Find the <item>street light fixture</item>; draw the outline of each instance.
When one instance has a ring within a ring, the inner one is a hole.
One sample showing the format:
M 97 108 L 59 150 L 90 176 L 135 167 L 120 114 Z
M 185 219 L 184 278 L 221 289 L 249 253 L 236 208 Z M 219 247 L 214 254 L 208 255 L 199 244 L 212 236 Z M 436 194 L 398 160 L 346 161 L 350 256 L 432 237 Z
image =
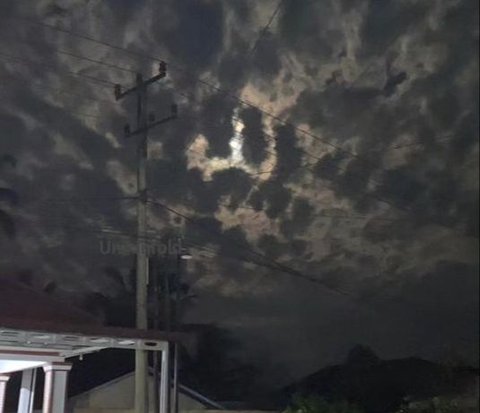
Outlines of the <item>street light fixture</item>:
M 185 248 L 181 251 L 180 255 L 180 259 L 185 260 L 191 260 L 193 257 L 189 250 L 190 249 Z

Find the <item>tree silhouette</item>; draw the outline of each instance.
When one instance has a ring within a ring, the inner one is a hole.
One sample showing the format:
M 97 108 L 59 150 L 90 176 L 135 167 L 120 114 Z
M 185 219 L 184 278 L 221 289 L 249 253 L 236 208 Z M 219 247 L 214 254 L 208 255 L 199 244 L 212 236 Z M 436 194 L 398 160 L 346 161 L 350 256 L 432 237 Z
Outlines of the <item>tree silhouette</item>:
M 373 366 L 379 363 L 380 361 L 379 357 L 375 354 L 373 350 L 367 346 L 361 345 L 355 345 L 349 352 L 346 360 L 346 364 L 352 366 L 357 366 L 368 367 Z
M 181 376 L 184 383 L 216 400 L 244 401 L 253 395 L 255 388 L 258 371 L 254 365 L 242 360 L 240 355 L 242 346 L 229 330 L 213 325 L 204 325 L 201 331 L 197 332 L 197 344 L 195 354 L 182 353 L 182 369 Z
M 136 289 L 135 285 L 136 275 L 135 265 L 131 265 L 133 266 L 125 277 L 118 268 L 110 266 L 103 268 L 103 273 L 111 282 L 112 288 L 109 294 L 98 292 L 92 292 L 86 295 L 83 300 L 82 307 L 89 312 L 102 317 L 107 325 L 126 327 L 135 327 L 136 299 Z M 166 293 L 165 282 L 166 276 L 170 280 L 169 284 L 173 287 L 178 280 L 178 276 L 175 270 L 170 270 L 166 268 L 166 274 L 156 274 L 161 278 L 160 283 L 159 297 L 155 297 L 153 292 L 149 293 L 148 308 L 149 318 L 153 320 L 153 314 L 155 306 L 153 301 L 157 300 L 160 310 L 160 317 L 159 324 L 162 328 L 166 325 L 164 306 Z M 176 318 L 180 324 L 185 310 L 188 306 L 192 304 L 194 297 L 190 292 L 190 287 L 187 283 L 179 282 L 178 288 L 169 290 L 169 294 L 168 299 L 172 302 L 172 307 L 177 309 L 177 313 Z M 151 277 L 154 277 L 154 271 L 150 271 Z
M 8 212 L 0 207 L 0 226 L 5 234 L 11 239 L 15 237 L 15 225 L 13 219 Z M 12 205 L 16 205 L 18 202 L 18 197 L 17 193 L 13 190 L 9 188 L 4 187 L 0 187 L 0 203 L 6 203 Z M 0 156 L 0 171 L 4 166 L 9 165 L 12 167 L 16 167 L 16 162 L 15 158 L 10 155 L 5 154 L 5 155 Z
M 296 395 L 293 399 L 291 405 L 286 409 L 284 413 L 363 413 L 363 410 L 359 407 L 346 401 L 328 401 L 315 395 L 305 396 Z

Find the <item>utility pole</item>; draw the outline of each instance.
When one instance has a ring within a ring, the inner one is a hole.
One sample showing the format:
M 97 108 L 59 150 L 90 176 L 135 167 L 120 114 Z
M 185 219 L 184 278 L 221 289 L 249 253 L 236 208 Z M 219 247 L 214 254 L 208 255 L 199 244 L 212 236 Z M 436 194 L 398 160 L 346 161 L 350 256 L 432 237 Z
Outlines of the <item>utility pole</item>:
M 175 306 L 174 311 L 174 331 L 179 331 L 180 317 L 179 318 L 180 300 L 180 285 L 182 273 L 182 255 L 183 251 L 177 252 L 176 263 L 176 273 L 174 291 L 175 296 L 174 303 Z M 179 347 L 178 343 L 174 343 L 173 347 L 174 357 L 173 362 L 174 366 L 173 373 L 173 381 L 172 404 L 172 413 L 179 413 L 179 396 L 178 392 L 179 388 Z M 179 244 L 182 245 L 181 238 Z
M 147 203 L 148 199 L 147 186 L 148 131 L 158 125 L 177 118 L 177 108 L 173 104 L 171 115 L 156 122 L 154 117 L 148 113 L 147 104 L 147 94 L 149 86 L 166 76 L 166 63 L 160 62 L 158 74 L 144 81 L 141 74 L 137 73 L 135 86 L 122 92 L 121 85 L 115 85 L 114 92 L 117 101 L 128 95 L 135 94 L 137 98 L 137 109 L 136 130 L 131 131 L 129 125 L 125 125 L 125 134 L 127 138 L 139 135 L 137 150 L 137 251 L 136 278 L 136 329 L 148 329 L 148 323 L 147 307 L 148 261 L 147 250 L 145 242 L 147 219 Z M 148 360 L 146 351 L 137 350 L 135 360 L 135 413 L 148 413 Z
M 182 238 L 178 237 L 178 243 L 182 249 L 177 253 L 176 262 L 176 276 L 174 282 L 175 282 L 173 291 L 174 293 L 174 308 L 173 329 L 178 332 L 180 329 L 180 321 L 181 323 L 180 314 L 180 290 L 182 275 L 183 261 L 190 260 L 192 257 L 188 249 L 183 247 Z M 173 360 L 173 379 L 172 404 L 171 402 L 172 409 L 172 413 L 179 413 L 179 373 L 180 351 L 180 347 L 178 343 L 174 343 L 173 348 L 174 355 Z
M 161 296 L 160 285 L 160 268 L 159 257 L 154 257 L 156 258 L 152 261 L 153 265 L 153 275 L 152 279 L 153 283 L 153 294 L 154 298 L 153 305 L 153 329 L 157 331 L 160 327 L 160 310 L 159 301 Z M 153 402 L 154 412 L 156 413 L 160 412 L 160 376 L 159 371 L 160 365 L 159 361 L 159 356 L 156 351 L 153 355 L 153 370 L 154 378 L 153 395 Z

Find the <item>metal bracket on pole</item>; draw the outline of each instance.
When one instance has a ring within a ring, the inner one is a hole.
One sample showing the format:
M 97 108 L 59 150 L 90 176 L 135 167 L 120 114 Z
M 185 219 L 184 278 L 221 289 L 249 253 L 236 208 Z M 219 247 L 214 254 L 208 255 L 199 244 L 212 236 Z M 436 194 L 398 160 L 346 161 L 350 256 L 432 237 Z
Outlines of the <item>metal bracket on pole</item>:
M 156 75 L 145 81 L 142 81 L 138 74 L 137 77 L 137 85 L 124 91 L 119 83 L 114 86 L 114 95 L 116 100 L 120 100 L 127 95 L 133 93 L 138 93 L 139 89 L 143 87 L 146 87 L 151 84 L 165 77 L 166 77 L 167 71 L 166 73 L 167 68 L 165 62 L 160 62 L 159 67 L 159 73 Z
M 166 123 L 172 120 L 177 119 L 178 113 L 177 105 L 173 104 L 171 107 L 171 115 L 157 121 L 151 121 L 148 125 L 138 128 L 131 132 L 130 127 L 127 123 L 124 130 L 126 139 L 136 135 L 143 134 L 153 127 Z

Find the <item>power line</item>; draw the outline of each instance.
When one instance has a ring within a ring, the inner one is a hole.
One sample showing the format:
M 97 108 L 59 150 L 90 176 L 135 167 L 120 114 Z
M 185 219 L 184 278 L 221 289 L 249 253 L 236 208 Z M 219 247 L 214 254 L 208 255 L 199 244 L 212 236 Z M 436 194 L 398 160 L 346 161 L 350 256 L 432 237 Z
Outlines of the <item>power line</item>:
M 271 173 L 285 169 L 286 168 L 274 168 L 268 171 L 263 171 L 256 173 L 246 173 L 252 176 L 264 174 Z M 318 156 L 312 154 L 305 149 L 301 147 L 296 147 L 300 150 L 306 155 L 317 160 L 321 160 L 322 158 Z M 383 198 L 376 196 L 376 200 L 386 203 L 398 209 L 399 207 L 395 204 Z M 86 117 L 99 118 L 101 117 L 92 114 L 88 114 L 76 112 L 69 112 Z M 276 138 L 263 131 L 263 135 L 269 139 L 266 140 L 272 140 L 276 141 Z M 301 169 L 305 168 L 310 169 L 315 164 L 306 164 L 301 166 L 297 169 Z M 274 156 L 277 156 L 277 153 L 265 149 L 264 151 Z M 412 146 L 415 144 L 409 144 L 405 145 L 393 147 L 397 149 L 408 146 Z M 232 117 L 232 119 L 243 123 L 241 119 L 237 117 Z M 188 146 L 187 150 L 190 150 L 190 146 L 193 144 L 194 140 L 193 138 Z M 249 136 L 243 133 L 238 133 L 242 136 Z M 338 168 L 340 170 L 344 172 L 344 169 Z M 373 182 L 379 185 L 381 184 L 377 182 Z
M 140 237 L 137 233 L 121 230 L 116 230 L 108 227 L 98 228 L 89 228 L 72 225 L 68 225 L 68 220 L 62 221 L 55 221 L 38 223 L 33 225 L 29 224 L 29 228 L 35 227 L 38 228 L 55 228 L 86 233 L 100 234 L 104 234 L 129 238 L 136 240 L 137 239 L 148 241 L 159 241 L 164 242 L 165 238 L 153 235 L 146 234 Z M 189 238 L 187 241 L 190 246 L 195 246 L 195 248 L 201 249 L 216 255 L 218 258 L 221 255 L 216 250 L 207 247 L 196 242 Z M 221 258 L 229 258 L 244 262 L 251 263 L 257 265 L 261 265 L 261 263 L 250 260 L 244 257 L 229 255 L 222 253 Z M 70 222 L 74 222 L 72 219 Z
M 250 258 L 231 255 L 223 251 L 221 253 L 218 251 L 200 244 L 188 238 L 186 246 L 192 246 L 197 249 L 207 252 L 211 254 L 210 259 L 217 258 L 234 260 L 262 267 L 272 271 L 280 271 L 292 276 L 318 284 L 323 288 L 331 292 L 353 299 L 357 301 L 358 297 L 347 291 L 328 285 L 317 278 L 306 275 L 298 271 L 272 260 L 260 253 L 260 258 L 266 258 L 267 262 L 257 260 Z M 136 239 L 142 239 L 146 241 L 156 241 L 165 242 L 165 238 L 150 235 L 146 235 L 139 237 L 138 235 L 123 231 L 118 231 L 107 228 L 87 229 L 80 227 L 61 225 L 57 225 L 53 227 L 60 227 L 67 230 L 89 233 L 102 234 L 106 234 L 110 236 L 118 236 Z M 186 215 L 174 210 L 174 209 L 162 204 L 162 207 L 177 215 L 187 219 Z M 231 240 L 223 235 L 215 233 L 222 239 Z M 259 254 L 252 249 L 247 247 L 247 251 Z M 52 227 L 52 225 L 44 224 L 41 226 Z M 199 258 L 208 258 L 203 255 Z M 364 306 L 365 303 L 356 303 Z M 367 307 L 371 312 L 373 309 Z M 213 233 L 209 229 L 208 233 Z M 202 229 L 207 230 L 201 225 Z M 196 222 L 197 226 L 200 223 Z
M 65 111 L 71 114 L 80 116 L 81 117 L 96 119 L 103 119 L 103 117 L 99 115 L 90 114 L 81 112 L 73 111 Z
M 26 59 L 22 57 L 14 56 L 0 52 L 0 59 L 10 61 L 21 64 L 29 66 L 40 66 L 49 69 L 52 73 L 56 73 L 57 67 L 43 63 L 36 62 Z M 113 87 L 116 84 L 106 79 L 99 78 L 89 75 L 84 74 L 80 72 L 76 72 L 64 69 L 61 70 L 68 75 L 77 77 L 81 77 L 89 81 L 94 82 L 103 86 Z
M 370 164 L 371 160 L 363 156 L 345 149 L 342 147 L 316 135 L 311 132 L 300 127 L 291 122 L 281 118 L 279 116 L 269 112 L 262 108 L 234 94 L 195 76 L 193 77 L 200 83 L 222 93 L 226 96 L 234 99 L 243 105 L 257 110 L 266 116 L 278 122 L 291 127 L 302 134 L 331 147 L 349 156 Z M 49 24 L 32 20 L 27 18 L 9 16 L 11 18 L 26 21 L 30 23 L 50 28 L 51 29 L 106 46 L 143 58 L 161 62 L 165 62 L 156 57 L 146 54 L 132 51 L 82 34 L 77 33 Z M 408 208 L 396 205 L 394 202 L 386 200 L 376 195 L 373 196 L 378 200 L 387 203 L 395 208 L 400 209 L 406 212 L 415 212 Z M 184 72 L 190 73 L 191 72 L 177 65 L 171 65 Z M 436 224 L 452 230 L 450 226 L 435 221 Z M 357 79 L 361 77 L 360 74 Z M 113 82 L 108 83 L 113 84 Z
M 399 205 L 395 202 L 388 199 L 381 195 L 370 192 L 364 192 L 364 195 L 372 198 L 379 202 L 386 204 L 398 210 L 408 214 L 419 213 L 419 211 L 403 205 Z M 436 219 L 429 219 L 430 222 L 462 235 L 463 236 L 465 234 L 460 233 L 457 229 L 450 226 L 441 222 Z M 369 178 L 369 181 L 376 185 L 375 189 L 383 187 L 384 183 L 379 181 L 375 179 Z M 341 172 L 347 172 L 347 169 L 339 166 L 335 164 L 329 165 L 329 167 Z M 311 169 L 316 164 L 305 164 L 298 167 L 298 168 L 302 168 Z M 319 160 L 323 159 L 318 157 L 312 154 L 308 155 Z M 268 150 L 264 150 L 268 153 L 270 153 L 276 156 L 277 154 Z M 302 147 L 295 147 L 299 150 L 305 152 Z M 258 185 L 251 186 L 254 187 L 258 190 Z M 275 168 L 271 171 L 280 170 L 277 168 Z M 211 123 L 210 122 L 210 126 L 216 126 Z M 447 200 L 449 198 L 443 197 Z M 241 131 L 239 134 L 242 135 Z M 311 170 L 315 173 L 316 176 L 315 171 Z M 274 137 L 271 138 L 275 139 Z
M 271 271 L 280 271 L 292 276 L 318 284 L 324 289 L 328 291 L 354 300 L 363 307 L 365 303 L 358 303 L 358 297 L 351 293 L 342 289 L 328 285 L 317 278 L 305 275 L 284 265 L 280 269 L 277 262 L 266 257 L 267 262 L 245 257 L 246 256 L 231 255 L 224 251 L 220 252 L 219 251 L 208 247 L 189 238 L 182 241 L 188 246 L 209 253 L 211 256 L 200 255 L 196 255 L 197 258 L 205 259 L 206 258 L 212 259 L 233 260 L 261 267 Z M 59 225 L 44 224 L 37 227 L 61 228 L 70 231 L 75 231 L 85 233 L 90 233 L 111 236 L 124 237 L 132 239 L 142 239 L 145 241 L 154 241 L 165 242 L 165 238 L 152 235 L 145 235 L 141 237 L 130 232 L 114 230 L 110 228 L 102 228 L 90 229 L 63 224 Z M 220 234 L 221 239 L 228 238 Z M 176 210 L 176 215 L 180 214 Z M 372 309 L 367 307 L 370 312 Z
M 407 213 L 416 212 L 409 208 L 401 207 L 389 200 L 376 194 L 373 194 L 369 192 L 365 192 L 365 196 L 371 197 L 378 201 L 386 204 Z M 260 174 L 271 173 L 285 169 L 286 168 L 275 168 L 269 171 L 264 171 L 257 173 L 250 174 L 246 172 L 247 175 L 255 176 Z M 253 207 L 243 206 L 238 206 L 237 209 L 244 209 L 255 210 L 258 212 L 265 211 L 263 208 L 259 210 Z M 316 164 L 305 164 L 300 166 L 296 169 L 312 169 Z M 456 229 L 439 222 L 432 222 L 434 223 L 456 232 Z M 71 112 L 72 113 L 87 117 L 100 118 L 100 116 L 92 115 L 88 114 Z M 305 153 L 309 156 L 320 160 L 321 158 L 309 153 L 300 147 L 296 147 Z M 274 156 L 277 156 L 277 153 L 265 149 L 266 153 L 269 153 Z M 346 170 L 335 165 L 335 168 L 345 173 Z M 265 135 L 276 141 L 276 138 L 271 135 L 265 133 Z M 257 185 L 252 185 L 252 189 L 260 190 Z M 234 120 L 241 121 L 241 119 L 236 116 Z M 334 217 L 338 219 L 347 219 L 349 218 L 338 217 Z M 243 136 L 248 136 L 242 132 L 238 133 Z M 189 148 L 193 143 L 193 138 L 190 143 Z M 199 153 L 191 149 L 188 149 L 194 152 Z M 379 183 L 374 181 L 378 185 L 382 185 Z M 360 218 L 351 218 L 355 220 Z M 375 218 L 381 220 L 381 218 Z M 393 219 L 392 221 L 397 221 Z M 366 220 L 368 217 L 365 217 Z
M 437 144 L 450 141 L 454 136 L 453 134 L 448 134 L 446 135 L 428 142 L 420 142 L 422 141 L 404 143 L 377 149 L 375 148 L 367 152 L 377 152 L 385 150 L 396 150 L 411 147 L 418 146 L 422 146 L 426 145 L 430 143 Z
M 62 107 L 61 110 L 65 113 L 86 118 L 100 119 L 104 119 L 103 118 L 102 116 L 93 114 L 76 111 L 66 110 L 65 107 Z M 1 86 L 0 85 L 0 89 L 2 92 L 6 90 Z M 55 107 L 59 109 L 60 109 L 59 107 Z
M 402 208 L 398 206 L 394 203 L 377 195 L 373 194 L 369 192 L 365 192 L 365 195 L 368 196 L 374 197 L 375 200 L 385 203 L 397 209 L 402 209 Z M 296 169 L 304 168 L 312 170 L 315 164 L 305 164 L 300 166 Z M 330 165 L 335 169 L 344 173 L 346 170 L 336 165 Z M 276 153 L 268 150 L 264 150 L 268 153 L 272 154 L 273 156 L 277 156 Z M 285 168 L 275 168 L 271 171 L 278 171 L 281 169 L 286 169 Z M 252 189 L 254 188 L 259 190 L 258 185 L 252 185 Z M 405 212 L 410 212 L 407 208 L 402 210 Z M 215 126 L 217 125 L 210 124 L 210 126 Z M 300 150 L 303 148 L 296 147 Z M 242 135 L 241 131 L 239 134 Z M 312 156 L 316 158 L 313 154 Z M 316 159 L 321 159 L 320 157 Z
M 115 69 L 126 72 L 131 73 L 137 73 L 133 70 L 125 67 L 123 67 L 103 61 L 101 61 L 81 55 L 76 54 L 71 52 L 60 50 L 54 50 L 55 53 L 68 56 L 82 60 L 88 61 L 88 62 L 100 65 L 107 67 L 111 69 Z
M 262 130 L 262 137 L 258 136 L 252 134 L 251 137 L 260 139 L 265 136 L 265 140 L 272 142 L 276 144 L 278 140 L 276 137 Z M 313 154 L 302 147 L 296 145 L 296 149 L 302 152 L 306 156 L 316 160 L 324 160 L 321 156 Z M 237 123 L 246 126 L 243 120 L 237 116 L 232 116 L 230 120 L 236 121 Z M 266 149 L 262 149 L 264 152 L 276 157 L 278 154 L 269 150 L 265 148 Z M 243 132 L 234 132 L 243 138 L 251 136 Z M 218 124 L 209 123 L 208 125 L 213 127 L 217 126 L 219 127 L 222 125 Z M 188 151 L 190 147 L 193 144 L 194 138 L 187 147 L 186 151 Z M 261 172 L 261 174 L 267 173 L 268 171 L 264 172 Z M 185 96 L 185 94 L 178 93 L 183 96 Z M 197 119 L 192 116 L 191 119 Z
M 49 227 L 81 232 L 85 233 L 104 234 L 119 236 L 123 236 L 128 238 L 144 240 L 165 241 L 165 239 L 160 237 L 146 234 L 144 235 L 139 235 L 131 232 L 115 230 L 110 228 L 88 228 L 71 225 L 66 225 L 62 222 L 54 223 L 44 223 L 33 225 L 38 228 Z M 286 266 L 279 267 L 279 264 L 258 252 L 241 244 L 243 249 L 265 260 L 267 262 L 260 262 L 249 258 L 230 255 L 220 254 L 216 251 L 200 245 L 191 240 L 190 240 L 194 245 L 217 255 L 217 257 L 226 257 L 261 266 L 273 270 L 278 270 L 285 271 Z M 222 240 L 225 239 L 233 241 L 221 234 L 211 231 L 193 219 L 165 205 L 158 202 L 148 201 L 151 203 L 161 206 L 173 213 L 199 226 L 205 231 L 218 237 Z M 324 285 L 321 281 L 313 277 L 303 276 L 303 278 Z
M 278 122 L 291 127 L 314 140 L 318 141 L 339 151 L 351 157 L 360 159 L 367 163 L 371 163 L 371 160 L 359 154 L 350 151 L 324 138 L 318 136 L 309 131 L 302 128 L 287 120 L 281 118 L 277 115 L 270 112 L 261 107 L 250 102 L 210 82 L 203 80 L 189 70 L 181 66 L 149 54 L 130 50 L 120 46 L 115 45 L 111 43 L 94 38 L 91 36 L 69 30 L 61 27 L 25 17 L 15 16 L 9 16 L 10 19 L 18 20 L 27 22 L 31 24 L 40 26 L 98 44 L 144 59 L 155 61 L 159 63 L 163 62 L 167 63 L 178 70 L 188 74 L 199 83 L 225 95 L 237 101 L 244 106 L 255 109 L 266 116 Z M 368 66 L 352 83 L 359 79 L 368 68 Z M 391 46 L 397 39 L 395 38 L 387 48 Z M 279 2 L 278 9 L 275 14 L 277 14 L 281 5 Z
M 49 86 L 46 86 L 42 84 L 31 84 L 32 87 L 59 94 L 67 95 L 84 99 L 100 103 L 106 103 L 110 104 L 114 103 L 113 100 L 104 99 L 97 97 L 89 96 L 74 92 L 61 88 Z
M 301 128 L 294 124 L 244 99 L 222 88 L 200 78 L 189 70 L 181 66 L 149 54 L 137 52 L 100 40 L 94 38 L 90 36 L 71 31 L 57 26 L 23 17 L 11 16 L 9 18 L 28 22 L 28 23 L 44 27 L 98 44 L 138 57 L 155 61 L 159 63 L 163 62 L 167 63 L 176 69 L 191 75 L 199 83 L 225 95 L 237 101 L 243 105 L 250 108 L 256 109 L 266 116 L 284 125 L 292 127 L 303 134 L 326 145 L 330 146 L 337 150 L 356 158 L 362 158 L 361 156 L 345 149 L 329 141 Z M 367 158 L 366 162 L 371 162 Z
M 220 238 L 220 239 L 229 241 L 233 245 L 235 245 L 240 248 L 261 259 L 263 265 L 273 270 L 275 270 L 315 283 L 319 284 L 326 288 L 330 289 L 335 292 L 342 295 L 350 296 L 350 294 L 340 289 L 333 289 L 329 286 L 325 285 L 323 281 L 317 278 L 303 273 L 278 262 L 251 248 L 242 243 L 225 236 L 226 235 L 220 233 L 205 226 L 193 218 L 176 210 L 161 202 L 153 200 L 147 201 L 152 204 L 157 205 L 170 212 L 182 218 L 207 232 Z
M 118 65 L 101 60 L 95 59 L 91 57 L 69 51 L 59 49 L 48 43 L 48 46 L 55 54 L 69 56 L 81 60 L 87 61 L 91 63 L 103 66 L 112 69 L 118 70 L 132 74 L 136 74 L 136 71 L 128 67 Z M 16 39 L 15 42 L 27 45 L 32 47 L 32 41 Z
M 103 103 L 107 103 L 112 104 L 114 101 L 85 95 L 61 88 L 49 86 L 42 84 L 31 83 L 30 86 L 46 91 L 54 93 L 72 96 L 96 102 Z M 5 85 L 0 85 L 0 89 L 6 90 Z
M 31 86 L 56 93 L 74 96 L 88 100 L 107 103 L 114 103 L 110 100 L 104 99 L 97 97 L 92 97 L 73 92 L 64 89 L 41 85 L 35 84 Z M 322 157 L 314 154 L 308 151 L 303 147 L 296 147 L 308 157 L 318 160 L 322 160 Z M 423 145 L 425 143 L 419 142 L 410 143 L 394 146 L 386 149 L 398 149 L 406 147 Z M 272 173 L 279 168 L 272 168 L 271 170 L 261 171 L 254 173 L 248 173 L 249 175 L 254 176 Z M 274 136 L 262 130 L 262 134 L 268 141 L 275 142 L 278 140 Z M 193 136 L 192 138 L 186 147 L 185 151 L 191 151 L 195 153 L 200 154 L 199 152 L 190 149 L 196 139 Z M 231 119 L 239 123 L 244 124 L 243 120 L 237 116 L 232 116 Z M 450 135 L 434 141 L 436 142 L 442 142 L 452 137 Z M 174 92 L 181 96 L 190 98 L 191 96 L 181 92 Z M 311 163 L 311 164 L 302 165 L 298 169 L 313 166 L 316 164 Z M 249 137 L 249 135 L 243 132 L 239 132 L 238 134 L 243 137 Z M 276 153 L 265 149 L 266 153 L 276 156 Z M 84 115 L 93 117 L 95 115 Z M 114 67 L 121 69 L 120 67 L 116 66 Z M 74 111 L 69 113 L 75 113 Z
M 415 146 L 422 146 L 428 144 L 425 142 L 409 142 L 411 143 L 401 144 L 391 147 L 391 149 L 398 149 Z M 449 141 L 454 136 L 450 135 L 449 135 L 438 138 L 432 141 L 432 143 L 442 143 L 446 141 Z
M 204 251 L 213 255 L 209 258 L 218 258 L 243 262 L 264 268 L 271 271 L 279 271 L 291 276 L 305 280 L 319 285 L 325 290 L 350 299 L 357 299 L 357 297 L 345 290 L 330 286 L 321 280 L 317 278 L 303 274 L 282 264 L 281 267 L 274 260 L 268 259 L 262 262 L 251 258 L 230 255 L 223 252 L 221 253 L 212 249 L 199 244 L 191 240 L 187 240 L 187 244 Z M 60 224 L 43 223 L 43 224 L 33 226 L 37 228 L 56 228 L 83 233 L 98 234 L 102 235 L 124 237 L 136 240 L 140 239 L 145 241 L 155 241 L 164 242 L 165 239 L 157 236 L 145 235 L 141 237 L 130 232 L 113 230 L 109 228 L 87 228 L 70 225 Z M 206 258 L 204 255 L 200 258 Z M 33 225 L 29 225 L 30 229 Z
M 190 73 L 194 79 L 200 83 L 226 95 L 226 96 L 234 99 L 243 105 L 257 110 L 266 116 L 278 122 L 290 127 L 307 136 L 351 157 L 358 159 L 369 164 L 373 161 L 361 155 L 350 151 L 324 138 L 319 137 L 311 132 L 300 127 L 291 122 L 281 118 L 277 115 L 273 114 L 262 108 L 223 89 L 211 83 L 201 79 L 186 69 L 170 62 L 170 65 L 178 70 L 185 72 Z M 127 53 L 134 56 L 159 62 L 166 62 L 166 60 L 148 54 L 137 52 L 100 40 L 94 38 L 90 36 L 71 31 L 57 26 L 23 17 L 13 16 L 9 18 L 25 21 L 35 25 L 39 25 L 47 28 L 108 47 L 120 51 Z M 281 4 L 280 0 L 275 15 L 279 12 Z M 396 38 L 392 41 L 392 45 L 397 40 Z M 356 78 L 359 79 L 363 72 Z M 353 80 L 352 84 L 356 82 Z
M 221 253 L 215 249 L 209 248 L 190 239 L 183 239 L 184 245 L 196 250 L 200 250 L 211 255 L 200 254 L 195 255 L 195 259 L 216 259 L 220 258 L 226 260 L 233 260 L 261 267 L 272 271 L 277 271 L 279 269 L 268 264 L 237 256 L 229 255 L 223 252 Z M 89 233 L 136 239 L 138 235 L 122 231 L 116 231 L 108 228 L 86 229 L 82 227 L 59 225 L 54 225 L 45 223 L 41 225 L 35 225 L 32 227 L 43 228 L 58 228 L 85 233 Z M 353 299 L 355 303 L 368 311 L 378 315 L 378 311 L 365 301 L 359 301 L 362 297 L 357 296 L 347 291 L 329 286 L 322 282 L 321 287 L 330 292 Z M 401 303 L 411 305 L 418 306 L 418 304 L 397 295 L 388 295 L 387 298 L 397 300 Z M 164 242 L 166 239 L 155 236 L 145 236 L 144 239 L 149 240 Z M 379 296 L 379 293 L 369 297 L 370 300 Z
M 22 197 L 22 200 L 33 201 L 52 203 L 63 203 L 73 202 L 96 201 L 126 201 L 135 200 L 138 198 L 135 196 L 125 196 L 109 197 L 99 196 L 85 197 L 72 197 L 58 198 L 56 197 L 43 199 L 37 198 Z
M 408 208 L 399 206 L 394 202 L 388 200 L 378 195 L 372 195 L 370 196 L 374 196 L 377 201 L 385 203 L 397 209 L 401 210 L 405 212 L 409 212 L 412 211 Z M 296 146 L 296 148 L 309 157 L 319 161 L 323 160 L 323 158 L 317 155 L 313 154 L 302 147 Z M 277 138 L 263 131 L 262 130 L 262 134 L 266 139 L 276 143 L 277 142 Z M 279 168 L 274 168 L 270 171 L 262 171 L 259 173 L 253 175 L 259 175 L 277 171 L 278 172 L 287 168 L 283 167 Z M 316 165 L 312 163 L 308 163 L 298 167 L 297 169 L 310 169 Z M 383 186 L 383 182 L 381 182 L 375 179 L 369 178 L 372 183 L 379 187 Z M 341 167 L 336 165 L 329 165 L 334 168 L 341 172 L 347 172 L 347 169 Z M 276 157 L 278 154 L 267 149 L 264 149 L 264 152 Z M 243 120 L 233 115 L 231 119 L 243 124 Z M 236 132 L 241 136 L 249 136 L 241 132 Z M 441 223 L 440 225 L 450 229 L 452 228 Z M 259 136 L 252 135 L 253 137 L 260 138 Z M 182 96 L 186 96 L 183 93 Z M 217 125 L 209 124 L 213 126 Z
M 261 41 L 267 32 L 272 23 L 279 12 L 285 0 L 279 0 L 274 10 L 266 24 L 262 29 L 259 34 L 258 38 L 255 41 L 250 51 L 250 55 L 254 55 L 253 54 L 256 50 L 258 45 Z
M 111 100 L 88 96 L 60 88 L 35 84 L 32 84 L 33 87 L 60 94 L 68 95 L 103 103 L 114 103 Z M 420 142 L 410 142 L 412 143 L 401 144 L 386 148 L 387 149 L 395 150 L 407 147 L 424 145 L 426 143 Z M 308 157 L 322 161 L 322 157 L 313 154 L 302 147 L 296 147 L 300 150 Z M 270 170 L 261 171 L 247 174 L 251 176 L 256 176 L 266 174 L 270 174 L 279 169 L 277 168 L 273 168 Z M 190 149 L 196 139 L 193 136 L 192 138 L 186 147 L 185 151 L 189 151 L 202 155 L 197 151 Z M 276 138 L 272 135 L 262 130 L 262 134 L 267 140 L 276 142 Z M 449 135 L 435 140 L 434 143 L 441 143 L 449 140 L 453 136 Z M 101 117 L 91 114 L 84 114 L 70 111 L 70 113 L 78 114 L 82 116 L 99 118 Z M 298 169 L 308 168 L 316 165 L 313 163 L 301 165 Z M 243 122 L 238 116 L 232 116 L 231 119 L 243 124 Z M 175 92 L 184 97 L 189 97 L 188 95 L 180 92 Z M 249 135 L 243 132 L 238 134 L 244 137 L 248 137 Z M 268 153 L 276 156 L 276 153 L 268 150 L 264 150 Z M 371 151 L 377 151 L 375 148 Z M 3 84 L 0 88 L 4 88 Z M 115 67 L 120 69 L 117 65 Z
M 385 218 L 369 216 L 357 215 L 323 215 L 320 213 L 316 213 L 316 216 L 326 218 L 349 220 L 352 219 L 372 219 L 376 220 L 385 221 L 396 222 L 402 220 L 397 218 Z M 265 208 L 257 208 L 252 206 L 244 205 L 235 206 L 235 210 L 242 209 L 248 210 L 252 210 L 258 213 L 261 212 L 265 212 Z M 269 174 L 274 172 L 278 169 L 274 168 L 273 169 L 256 173 L 243 172 L 249 176 L 256 177 L 262 174 Z M 316 165 L 314 164 L 303 164 L 296 169 L 310 169 Z M 217 204 L 228 208 L 231 207 L 231 204 L 222 202 L 218 202 Z M 191 149 L 186 150 L 202 156 L 205 155 L 190 148 Z M 260 191 L 259 184 L 253 184 L 251 188 Z M 383 202 L 388 202 L 383 200 L 375 198 L 375 200 Z M 370 193 L 365 193 L 365 196 L 372 196 L 368 194 Z M 331 182 L 328 183 L 331 185 Z
M 23 21 L 28 23 L 34 25 L 40 26 L 46 28 L 75 37 L 98 44 L 102 45 L 109 48 L 129 54 L 133 56 L 145 59 L 153 60 L 157 60 L 157 59 L 139 52 L 132 51 L 123 47 L 112 44 L 108 42 L 97 39 L 85 34 L 72 31 L 61 27 L 57 25 L 50 24 L 26 17 L 18 16 L 13 16 L 11 15 L 7 17 L 10 19 Z

